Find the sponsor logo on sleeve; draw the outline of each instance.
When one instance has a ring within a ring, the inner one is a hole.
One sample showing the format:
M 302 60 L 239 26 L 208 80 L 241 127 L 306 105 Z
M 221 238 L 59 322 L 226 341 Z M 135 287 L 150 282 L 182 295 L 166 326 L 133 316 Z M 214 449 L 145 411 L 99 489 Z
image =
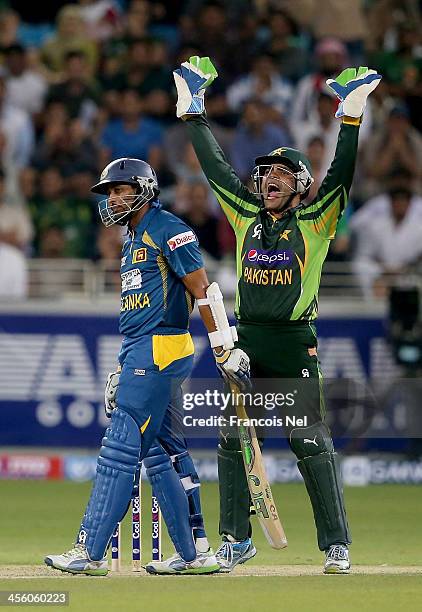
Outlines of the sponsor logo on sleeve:
M 145 248 L 141 248 L 133 251 L 132 260 L 132 264 L 144 262 L 147 260 L 147 249 Z
M 178 248 L 192 242 L 195 242 L 197 239 L 193 231 L 188 231 L 181 233 L 174 236 L 167 241 L 167 243 L 171 251 L 173 251 Z
M 142 286 L 142 272 L 138 269 L 133 269 L 121 274 L 122 286 L 122 293 L 131 290 L 136 289 L 140 289 Z

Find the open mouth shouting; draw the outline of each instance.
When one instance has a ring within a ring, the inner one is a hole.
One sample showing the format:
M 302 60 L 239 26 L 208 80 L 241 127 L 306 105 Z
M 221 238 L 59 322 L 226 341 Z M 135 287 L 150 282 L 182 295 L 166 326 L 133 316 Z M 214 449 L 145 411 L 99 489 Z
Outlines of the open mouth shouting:
M 280 190 L 280 186 L 276 183 L 271 181 L 267 183 L 266 194 L 266 199 L 271 200 L 277 199 L 286 194 Z

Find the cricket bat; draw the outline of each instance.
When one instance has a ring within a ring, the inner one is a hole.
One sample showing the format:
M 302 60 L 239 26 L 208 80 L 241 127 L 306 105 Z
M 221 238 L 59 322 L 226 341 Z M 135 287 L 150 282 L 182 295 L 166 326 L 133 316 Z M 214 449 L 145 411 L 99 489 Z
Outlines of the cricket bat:
M 281 549 L 287 546 L 287 540 L 277 510 L 265 470 L 262 456 L 256 434 L 255 428 L 250 426 L 245 422 L 248 418 L 243 402 L 240 402 L 239 389 L 235 383 L 230 383 L 231 390 L 236 400 L 236 410 L 239 423 L 239 434 L 244 464 L 250 493 L 260 524 L 269 543 L 274 549 Z M 237 340 L 237 334 L 233 335 L 224 306 L 223 297 L 217 283 L 213 282 L 206 290 L 207 300 L 201 300 L 203 305 L 209 304 L 216 327 L 221 335 L 221 343 L 226 351 L 234 348 L 234 340 Z
M 250 425 L 245 422 L 248 418 L 243 402 L 240 401 L 238 388 L 235 384 L 231 384 L 231 389 L 236 399 L 236 411 L 239 422 L 238 429 L 248 486 L 256 514 L 269 544 L 276 549 L 281 549 L 287 547 L 287 540 L 275 503 L 265 469 L 261 451 L 256 434 L 255 427 Z

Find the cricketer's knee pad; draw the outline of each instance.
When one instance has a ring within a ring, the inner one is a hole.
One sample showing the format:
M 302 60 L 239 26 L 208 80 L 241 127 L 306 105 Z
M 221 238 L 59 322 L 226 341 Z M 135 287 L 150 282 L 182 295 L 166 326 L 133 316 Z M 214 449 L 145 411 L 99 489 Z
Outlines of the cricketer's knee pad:
M 89 557 L 93 560 L 99 560 L 103 558 L 116 524 L 124 517 L 132 492 L 135 473 L 138 465 L 141 443 L 141 435 L 138 426 L 132 417 L 123 411 L 117 408 L 112 413 L 110 426 L 105 433 L 97 462 L 96 475 L 91 494 L 79 532 L 78 541 L 85 544 Z
M 344 504 L 341 476 L 337 453 L 335 453 L 331 436 L 327 427 L 324 423 L 320 422 L 309 427 L 293 429 L 290 435 L 290 445 L 298 460 L 298 468 L 302 475 L 311 501 L 318 538 L 318 543 L 320 550 L 327 550 L 331 544 L 339 543 L 350 544 L 351 540 Z
M 295 454 L 298 460 L 304 459 L 306 457 L 320 454 L 325 452 L 330 453 L 334 451 L 332 439 L 327 426 L 321 421 L 320 421 L 308 427 L 299 427 L 291 430 L 289 438 L 290 447 Z
M 251 532 L 249 520 L 251 503 L 248 485 L 243 460 L 242 452 L 239 450 L 229 450 L 219 445 L 217 453 L 218 459 L 219 492 L 220 496 L 220 513 L 219 534 L 229 535 L 239 541 L 243 540 L 249 536 Z
M 187 496 L 179 477 L 173 467 L 171 459 L 160 444 L 154 443 L 148 452 L 143 462 L 150 482 L 158 502 L 171 539 L 177 551 L 184 560 L 188 562 L 194 560 L 196 556 L 196 551 L 190 518 L 189 505 Z
M 200 481 L 192 459 L 188 451 L 184 452 L 173 456 L 171 458 L 175 470 L 179 476 L 180 480 L 188 498 L 190 513 L 190 519 L 191 525 L 194 531 L 195 538 L 206 537 L 200 499 Z

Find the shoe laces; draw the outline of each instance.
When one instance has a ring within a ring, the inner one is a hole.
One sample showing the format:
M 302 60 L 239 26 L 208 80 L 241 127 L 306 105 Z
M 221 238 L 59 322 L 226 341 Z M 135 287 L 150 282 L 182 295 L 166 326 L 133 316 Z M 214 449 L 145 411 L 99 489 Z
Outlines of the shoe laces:
M 337 561 L 342 560 L 347 560 L 348 558 L 348 552 L 347 548 L 343 545 L 341 544 L 337 544 L 339 545 L 332 545 L 329 550 L 327 555 L 329 558 Z
M 219 558 L 223 558 L 227 563 L 231 564 L 233 559 L 233 545 L 232 543 L 228 541 L 224 541 L 220 546 L 216 552 L 216 557 Z
M 62 556 L 68 558 L 79 557 L 82 555 L 86 555 L 86 549 L 85 545 L 80 543 L 76 543 L 74 547 L 68 551 L 63 554 Z

